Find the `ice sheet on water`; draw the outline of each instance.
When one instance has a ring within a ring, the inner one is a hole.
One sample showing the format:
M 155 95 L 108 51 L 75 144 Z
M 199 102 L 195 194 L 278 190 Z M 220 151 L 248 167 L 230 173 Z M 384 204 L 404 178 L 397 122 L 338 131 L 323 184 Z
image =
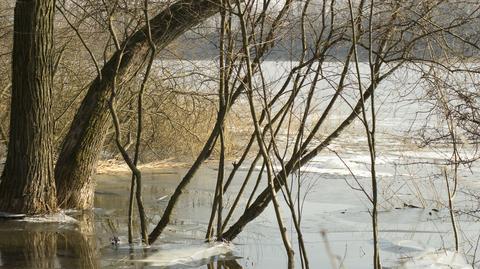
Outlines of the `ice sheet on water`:
M 351 176 L 352 174 L 358 177 L 362 177 L 367 178 L 371 176 L 371 172 L 370 172 L 368 167 L 370 160 L 370 156 L 356 156 L 342 159 L 343 161 L 336 156 L 332 155 L 322 155 L 314 158 L 309 164 L 302 167 L 299 171 L 306 173 L 320 174 L 324 174 L 340 176 Z M 391 177 L 395 176 L 392 173 L 377 171 L 377 176 L 382 177 Z M 379 163 L 386 163 L 386 158 L 379 158 Z M 278 171 L 282 169 L 281 165 L 273 167 L 278 170 Z M 256 166 L 255 169 L 259 170 L 263 168 L 260 166 Z
M 38 223 L 58 223 L 73 224 L 79 222 L 74 218 L 70 216 L 69 216 L 62 212 L 58 213 L 45 215 L 31 216 L 27 216 L 22 219 L 17 220 L 23 222 Z
M 411 240 L 401 240 L 396 242 L 392 242 L 383 240 L 380 244 L 380 249 L 386 251 L 402 255 L 397 259 L 388 265 L 388 261 L 384 263 L 384 268 L 407 269 L 418 269 L 422 268 L 442 269 L 446 268 L 453 269 L 471 269 L 473 268 L 467 261 L 463 254 L 455 251 L 445 250 L 436 250 L 419 242 Z
M 17 214 L 6 212 L 0 212 L 0 219 L 9 220 L 13 220 L 25 218 L 26 215 L 24 214 Z
M 145 259 L 137 260 L 139 262 L 143 262 L 148 263 L 153 266 L 176 266 L 180 265 L 191 266 L 197 265 L 213 257 L 224 256 L 233 253 L 234 248 L 232 244 L 223 242 L 218 243 L 208 243 L 197 245 L 193 245 L 178 247 L 177 246 L 171 247 L 164 247 L 155 253 Z
M 369 170 L 370 156 L 364 155 L 357 155 L 345 156 L 341 159 L 334 155 L 321 155 L 314 158 L 309 164 L 299 169 L 303 172 L 322 174 L 327 174 L 345 176 L 349 176 L 353 173 L 357 177 L 370 177 L 371 173 Z M 386 177 L 390 177 L 394 174 L 384 172 L 377 171 L 377 176 Z M 384 157 L 378 160 L 381 163 L 385 163 Z
M 435 251 L 425 251 L 415 256 L 402 258 L 399 262 L 400 263 L 392 268 L 405 269 L 418 269 L 422 268 L 443 269 L 471 269 L 473 268 L 466 260 L 465 256 L 462 254 L 454 251 L 442 250 Z
M 386 251 L 393 253 L 400 254 L 408 254 L 412 255 L 414 253 L 424 252 L 426 250 L 426 246 L 425 246 L 419 242 L 418 242 L 411 240 L 400 240 L 396 242 L 394 242 L 387 240 L 384 239 L 379 241 L 379 246 L 381 250 Z
M 349 176 L 353 173 L 356 177 L 364 177 L 366 178 L 371 177 L 371 172 L 365 169 L 352 169 L 351 166 L 349 171 L 347 168 L 323 168 L 311 166 L 309 167 L 305 167 L 300 169 L 302 173 L 303 172 L 309 173 L 326 174 L 342 176 Z M 393 173 L 376 172 L 377 176 L 382 177 L 393 177 Z

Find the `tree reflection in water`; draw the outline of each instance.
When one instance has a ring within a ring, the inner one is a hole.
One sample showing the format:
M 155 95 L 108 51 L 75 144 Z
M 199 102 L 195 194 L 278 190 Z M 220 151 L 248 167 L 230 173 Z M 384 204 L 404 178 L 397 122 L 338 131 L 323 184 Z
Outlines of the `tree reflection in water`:
M 86 214 L 76 218 L 80 221 L 75 224 L 56 224 L 34 223 L 14 221 L 0 221 L 0 268 L 96 268 L 100 268 L 98 257 L 98 249 L 96 245 L 96 240 L 93 231 L 93 216 Z
M 90 211 L 74 217 L 79 221 L 73 224 L 57 223 L 38 223 L 15 221 L 0 221 L 0 268 L 31 268 L 35 269 L 46 268 L 69 268 L 92 269 L 101 268 L 101 257 L 99 243 L 95 229 L 94 216 Z M 111 256 L 109 258 L 115 261 L 109 266 L 115 268 L 120 264 L 125 267 L 138 268 L 151 268 L 148 263 L 134 262 L 134 260 L 145 258 L 151 253 L 151 249 L 135 250 L 129 255 L 127 249 L 117 250 L 109 247 Z M 240 269 L 243 267 L 235 260 L 220 260 L 213 258 L 198 265 L 209 268 Z M 125 260 L 125 254 L 131 258 Z
M 94 215 L 90 212 L 86 212 L 76 217 L 79 222 L 75 230 L 70 229 L 58 234 L 57 239 L 57 246 L 58 252 L 57 256 L 60 262 L 62 268 L 91 268 L 93 269 L 100 268 L 99 254 L 99 250 L 96 239 L 94 225 Z
M 59 266 L 55 266 L 56 248 L 56 231 L 47 231 L 35 230 L 35 225 L 14 224 L 11 225 L 19 226 L 19 228 L 26 228 L 21 230 L 4 230 L 0 231 L 0 244 L 1 262 L 3 268 L 54 268 Z

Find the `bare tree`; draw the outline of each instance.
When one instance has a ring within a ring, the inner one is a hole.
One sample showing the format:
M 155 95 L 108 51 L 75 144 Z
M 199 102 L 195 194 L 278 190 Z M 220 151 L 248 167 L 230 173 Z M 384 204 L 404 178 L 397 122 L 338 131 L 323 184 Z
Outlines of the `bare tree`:
M 53 54 L 54 1 L 45 0 L 29 1 L 30 2 L 17 1 L 15 9 L 14 22 L 14 35 L 12 61 L 12 85 L 10 129 L 7 159 L 0 183 L 0 209 L 4 211 L 32 214 L 37 214 L 54 212 L 57 208 L 55 196 L 56 192 L 53 176 L 53 125 L 52 112 Z
M 143 64 L 145 56 L 150 50 L 147 26 L 131 34 L 121 46 L 122 50 L 117 50 L 103 67 L 100 75 L 92 82 L 86 95 L 71 125 L 70 130 L 64 140 L 55 169 L 55 175 L 58 191 L 58 199 L 63 208 L 75 208 L 84 209 L 91 208 L 93 201 L 93 193 L 94 183 L 92 175 L 109 126 L 108 98 L 114 76 L 118 76 L 120 85 L 129 80 Z M 198 1 L 187 0 L 175 2 L 150 20 L 152 39 L 159 51 L 184 32 L 218 12 L 217 3 L 213 1 Z M 118 62 L 118 72 L 115 71 Z M 120 97 L 123 92 L 119 92 Z

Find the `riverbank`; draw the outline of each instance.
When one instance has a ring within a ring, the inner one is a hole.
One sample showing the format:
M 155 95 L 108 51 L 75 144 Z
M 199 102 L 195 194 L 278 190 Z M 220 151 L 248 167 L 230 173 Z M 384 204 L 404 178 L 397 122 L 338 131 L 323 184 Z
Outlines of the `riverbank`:
M 98 162 L 95 173 L 98 175 L 109 175 L 124 174 L 131 171 L 125 161 L 116 159 L 110 159 L 106 160 L 102 160 Z M 173 158 L 168 159 L 141 164 L 137 167 L 142 170 L 151 170 L 173 168 L 188 168 L 190 164 L 187 162 L 178 161 Z

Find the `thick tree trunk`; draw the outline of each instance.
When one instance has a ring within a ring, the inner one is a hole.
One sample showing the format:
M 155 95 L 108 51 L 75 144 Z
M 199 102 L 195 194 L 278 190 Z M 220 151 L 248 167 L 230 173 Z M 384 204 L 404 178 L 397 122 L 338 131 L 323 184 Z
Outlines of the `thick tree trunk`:
M 92 177 L 110 122 L 110 117 L 108 107 L 108 101 L 117 64 L 120 54 L 123 53 L 117 75 L 120 85 L 141 67 L 144 60 L 150 49 L 146 32 L 146 27 L 131 36 L 123 45 L 123 51 L 117 51 L 102 69 L 102 77 L 97 77 L 93 82 L 76 115 L 62 146 L 55 170 L 55 175 L 58 192 L 59 205 L 63 208 L 87 209 L 93 207 L 93 199 L 94 183 Z M 150 21 L 152 36 L 158 51 L 164 48 L 177 37 L 201 22 L 217 13 L 219 0 L 181 0 L 173 4 L 156 16 Z M 121 85 L 118 89 L 121 96 Z
M 14 38 L 12 62 L 12 88 L 10 129 L 7 158 L 0 185 L 0 210 L 5 211 L 32 214 L 48 213 L 56 209 L 56 196 L 53 172 L 53 122 L 51 116 L 51 92 L 53 77 L 53 34 L 54 0 L 18 0 L 15 7 L 14 24 Z

